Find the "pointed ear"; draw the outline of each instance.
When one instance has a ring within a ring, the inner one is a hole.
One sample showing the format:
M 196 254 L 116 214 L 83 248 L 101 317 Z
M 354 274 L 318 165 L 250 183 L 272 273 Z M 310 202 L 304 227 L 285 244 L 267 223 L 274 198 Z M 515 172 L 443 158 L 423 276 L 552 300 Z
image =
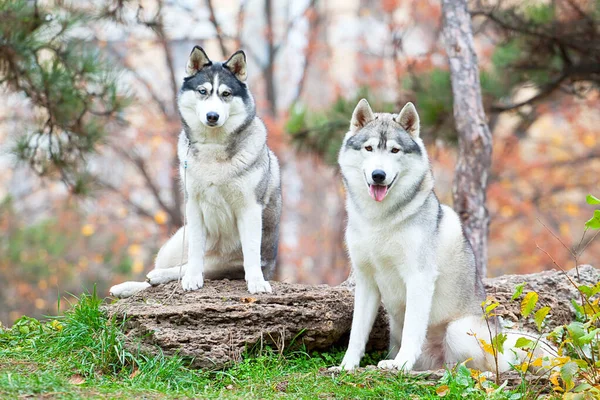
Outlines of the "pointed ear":
M 398 123 L 414 138 L 419 137 L 420 131 L 420 120 L 418 114 L 414 105 L 409 101 L 403 108 L 399 114 L 393 119 Z
M 246 58 L 245 54 L 242 50 L 238 50 L 224 63 L 224 67 L 230 70 L 240 81 L 245 82 L 247 78 L 246 62 Z
M 353 112 L 350 128 L 351 131 L 356 131 L 360 129 L 366 125 L 370 122 L 375 119 L 374 114 L 367 100 L 363 98 L 359 102 Z
M 193 76 L 203 68 L 212 64 L 211 60 L 208 57 L 204 50 L 200 46 L 195 46 L 190 55 L 187 63 L 186 70 L 186 76 Z

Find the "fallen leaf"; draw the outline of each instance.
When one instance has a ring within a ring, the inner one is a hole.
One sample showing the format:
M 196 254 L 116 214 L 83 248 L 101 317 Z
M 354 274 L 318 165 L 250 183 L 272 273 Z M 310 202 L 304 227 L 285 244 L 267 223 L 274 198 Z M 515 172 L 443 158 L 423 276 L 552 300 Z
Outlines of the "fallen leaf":
M 69 379 L 69 383 L 75 385 L 80 385 L 84 383 L 85 383 L 85 378 L 82 376 L 78 374 L 74 374 L 76 375 L 72 375 Z
M 443 397 L 447 395 L 448 394 L 450 390 L 449 386 L 445 385 L 442 385 L 436 389 L 436 392 L 439 397 Z
M 252 303 L 256 302 L 257 299 L 256 298 L 248 297 L 245 297 L 240 299 L 240 301 L 243 303 Z
M 275 390 L 279 392 L 286 392 L 288 387 L 288 381 L 284 381 L 277 383 L 275 386 Z

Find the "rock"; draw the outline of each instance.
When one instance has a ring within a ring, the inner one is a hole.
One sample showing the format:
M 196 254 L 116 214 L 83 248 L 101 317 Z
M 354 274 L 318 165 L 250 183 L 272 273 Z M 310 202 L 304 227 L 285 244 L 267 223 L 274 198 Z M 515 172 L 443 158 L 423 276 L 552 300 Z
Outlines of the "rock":
M 185 293 L 176 282 L 147 289 L 131 298 L 118 301 L 106 307 L 107 312 L 119 321 L 125 320 L 124 329 L 130 350 L 154 353 L 161 351 L 168 355 L 177 354 L 193 359 L 192 366 L 204 369 L 219 369 L 239 360 L 245 350 L 259 350 L 267 346 L 281 350 L 303 345 L 307 351 L 329 349 L 333 346 L 346 347 L 352 319 L 353 295 L 350 285 L 345 287 L 315 286 L 272 282 L 273 294 L 249 295 L 244 281 L 206 281 L 202 290 Z M 511 275 L 485 280 L 488 293 L 502 303 L 496 310 L 507 320 L 515 320 L 519 312 L 520 301 L 510 301 L 515 286 L 523 281 L 528 282 L 524 292 L 535 289 L 540 295 L 540 304 L 552 306 L 549 328 L 569 322 L 574 317 L 569 301 L 577 296 L 577 292 L 561 271 L 547 271 L 528 275 Z M 381 308 L 367 347 L 372 350 L 387 350 L 388 332 L 385 314 Z M 582 283 L 593 284 L 600 281 L 600 271 L 590 266 L 581 266 L 580 271 Z M 569 271 L 568 276 L 575 280 L 576 271 Z M 527 323 L 524 328 L 534 329 L 534 325 Z
M 524 275 L 507 275 L 484 280 L 488 295 L 497 300 L 501 304 L 495 311 L 507 321 L 517 322 L 516 326 L 528 330 L 537 331 L 532 319 L 524 324 L 519 321 L 521 301 L 512 301 L 511 298 L 517 285 L 523 282 L 527 282 L 523 294 L 533 290 L 539 294 L 538 307 L 549 306 L 551 310 L 547 320 L 547 328 L 552 329 L 557 326 L 566 324 L 574 319 L 574 311 L 571 305 L 571 299 L 581 300 L 575 285 L 580 284 L 593 285 L 600 281 L 600 271 L 590 265 L 583 265 L 578 267 L 579 277 L 576 268 L 565 273 L 561 271 L 553 270 Z

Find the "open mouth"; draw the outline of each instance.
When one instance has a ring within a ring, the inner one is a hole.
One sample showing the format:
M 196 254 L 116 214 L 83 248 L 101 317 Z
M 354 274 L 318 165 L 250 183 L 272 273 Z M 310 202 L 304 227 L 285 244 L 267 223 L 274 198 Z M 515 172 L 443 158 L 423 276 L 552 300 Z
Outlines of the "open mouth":
M 385 198 L 391 185 L 387 185 L 369 184 L 368 187 L 369 193 L 370 195 L 375 201 L 380 202 Z

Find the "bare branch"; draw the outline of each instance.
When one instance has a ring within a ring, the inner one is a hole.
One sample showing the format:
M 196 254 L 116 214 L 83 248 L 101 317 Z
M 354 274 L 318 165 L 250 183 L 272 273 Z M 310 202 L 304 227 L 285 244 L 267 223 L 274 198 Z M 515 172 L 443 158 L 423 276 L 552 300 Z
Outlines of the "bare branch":
M 225 45 L 222 30 L 220 25 L 217 20 L 212 2 L 212 0 L 206 0 L 206 4 L 210 14 L 210 18 L 209 19 L 215 29 L 216 35 L 223 57 L 226 58 L 228 57 L 229 53 Z

